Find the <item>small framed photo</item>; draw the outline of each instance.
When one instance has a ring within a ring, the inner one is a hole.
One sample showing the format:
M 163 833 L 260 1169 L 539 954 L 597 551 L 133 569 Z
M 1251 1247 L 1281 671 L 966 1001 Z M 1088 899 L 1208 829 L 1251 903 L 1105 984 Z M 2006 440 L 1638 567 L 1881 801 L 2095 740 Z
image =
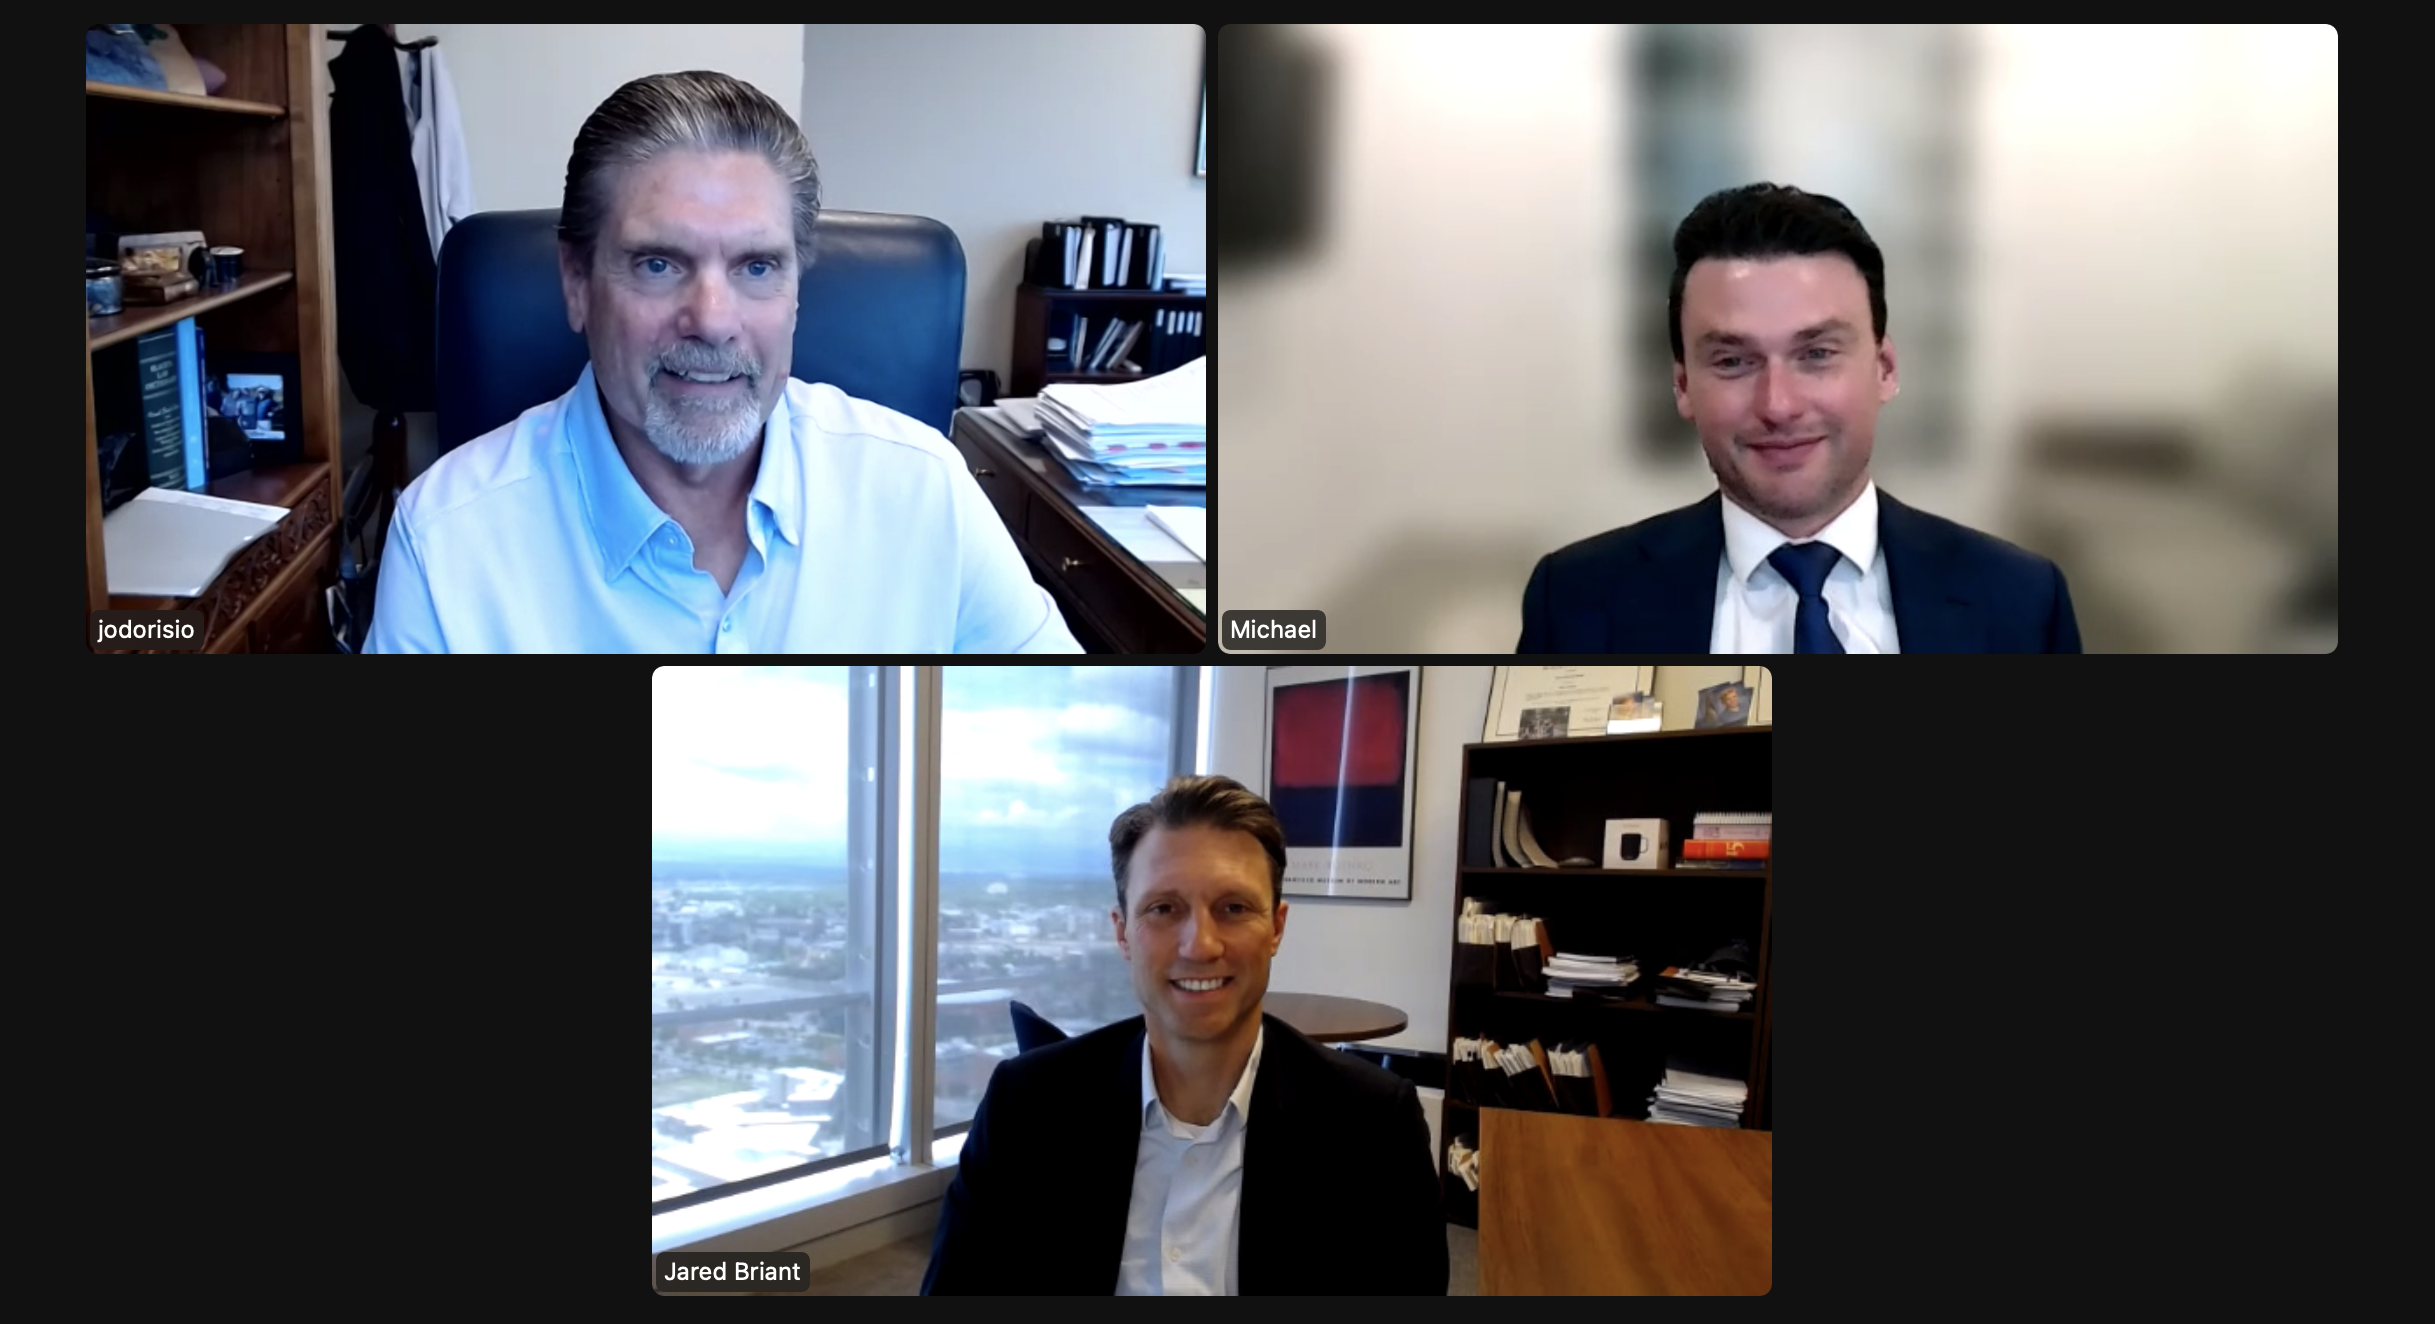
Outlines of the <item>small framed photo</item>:
M 1520 714 L 1520 740 L 1563 738 L 1569 735 L 1570 706 L 1550 706 L 1525 709 Z
M 302 457 L 301 397 L 297 356 L 280 353 L 216 352 L 206 349 L 202 388 L 203 402 L 208 412 L 232 421 L 250 442 L 253 466 L 298 463 Z
M 1616 695 L 1610 702 L 1606 726 L 1608 735 L 1662 730 L 1662 702 L 1644 691 Z
M 1694 729 L 1705 729 L 1744 726 L 1750 722 L 1753 709 L 1753 691 L 1749 684 L 1738 682 L 1728 682 L 1699 690 L 1700 702 Z

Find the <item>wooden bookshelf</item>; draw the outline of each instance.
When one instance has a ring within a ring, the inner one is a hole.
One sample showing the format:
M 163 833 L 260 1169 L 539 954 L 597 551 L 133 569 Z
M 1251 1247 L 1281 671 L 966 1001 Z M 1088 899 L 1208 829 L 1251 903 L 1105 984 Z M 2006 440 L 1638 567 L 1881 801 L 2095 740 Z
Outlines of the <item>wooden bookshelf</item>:
M 207 612 L 206 652 L 328 651 L 329 641 L 321 590 L 336 580 L 341 478 L 326 107 L 329 87 L 317 25 L 179 25 L 178 33 L 191 53 L 216 65 L 229 76 L 221 95 L 202 97 L 87 82 L 87 208 L 128 233 L 200 230 L 209 244 L 243 247 L 245 274 L 232 290 L 207 292 L 159 306 L 128 304 L 121 315 L 88 319 L 87 598 L 90 610 L 197 609 Z M 292 512 L 273 532 L 242 551 L 197 599 L 113 596 L 108 589 L 91 357 L 95 352 L 188 317 L 202 319 L 206 358 L 228 352 L 293 354 L 297 359 L 302 460 L 212 481 L 209 494 L 284 506 Z
M 1560 950 L 1636 957 L 1643 983 L 1621 1000 L 1565 998 L 1507 987 L 1449 982 L 1448 1063 L 1454 1038 L 1484 1035 L 1505 1041 L 1589 1041 L 1599 1046 L 1617 1118 L 1642 1119 L 1669 1052 L 1688 1050 L 1741 1063 L 1750 1086 L 1742 1126 L 1763 1131 L 1773 1127 L 1767 1073 L 1771 985 L 1772 867 L 1756 870 L 1701 869 L 1505 868 L 1459 866 L 1449 933 L 1468 899 L 1492 900 L 1494 911 L 1538 916 Z M 1469 859 L 1470 782 L 1486 777 L 1519 791 L 1535 837 L 1554 858 L 1603 858 L 1604 822 L 1611 818 L 1664 818 L 1672 851 L 1690 838 L 1696 813 L 1771 810 L 1771 726 L 1471 744 L 1463 756 L 1462 859 Z M 1693 963 L 1737 937 L 1752 942 L 1759 986 L 1748 1011 L 1720 1012 L 1657 1005 L 1650 981 L 1666 966 Z M 1441 1141 L 1480 1135 L 1480 1108 L 1449 1092 L 1442 1109 Z M 1457 1177 L 1443 1176 L 1444 1210 L 1450 1222 L 1477 1227 L 1477 1197 Z
M 1117 372 L 1082 373 L 1059 370 L 1056 365 L 1065 361 L 1064 356 L 1050 357 L 1046 347 L 1052 325 L 1077 312 L 1096 323 L 1103 317 L 1134 319 L 1153 317 L 1160 309 L 1202 310 L 1206 303 L 1204 295 L 1159 291 L 1123 289 L 1059 289 L 1028 285 L 1018 286 L 1009 382 L 1005 394 L 1019 398 L 1036 396 L 1044 385 L 1054 382 L 1125 382 L 1143 380 L 1147 373 Z

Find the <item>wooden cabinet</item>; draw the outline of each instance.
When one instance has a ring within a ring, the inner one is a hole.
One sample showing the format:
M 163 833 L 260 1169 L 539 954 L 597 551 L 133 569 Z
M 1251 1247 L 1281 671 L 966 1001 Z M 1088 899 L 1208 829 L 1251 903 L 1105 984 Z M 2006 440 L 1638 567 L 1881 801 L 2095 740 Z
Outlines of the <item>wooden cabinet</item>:
M 155 306 L 129 303 L 120 315 L 88 318 L 87 577 L 90 610 L 194 609 L 207 613 L 209 652 L 328 651 L 330 643 L 320 587 L 335 580 L 341 473 L 326 130 L 327 78 L 318 25 L 179 25 L 178 32 L 189 52 L 228 74 L 220 96 L 191 96 L 88 82 L 85 134 L 87 210 L 128 234 L 200 230 L 209 245 L 242 247 L 245 276 L 237 286 Z M 297 461 L 216 480 L 205 489 L 213 495 L 283 506 L 292 512 L 277 528 L 233 559 L 201 596 L 191 599 L 136 598 L 109 594 L 90 354 L 191 316 L 204 328 L 206 356 L 229 352 L 296 356 L 301 454 Z

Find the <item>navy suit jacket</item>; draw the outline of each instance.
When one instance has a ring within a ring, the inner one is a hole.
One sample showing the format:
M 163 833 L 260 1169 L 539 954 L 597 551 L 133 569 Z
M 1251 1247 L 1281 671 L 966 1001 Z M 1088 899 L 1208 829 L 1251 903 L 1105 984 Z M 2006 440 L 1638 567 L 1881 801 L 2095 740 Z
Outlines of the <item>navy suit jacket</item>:
M 1720 493 L 1703 501 L 1571 544 L 1540 559 L 1525 589 L 1518 653 L 1621 654 L 1710 653 L 1718 568 L 1724 545 Z M 1903 653 L 2079 653 L 2081 642 L 2065 578 L 2053 562 L 2000 539 L 1903 504 L 1878 488 L 1879 544 L 1890 575 L 1898 646 Z
M 1426 1121 L 1413 1084 L 1357 1058 L 1321 1047 L 1273 1016 L 1264 1016 L 1265 1037 L 1248 1113 L 1237 1236 L 1237 1286 L 1241 1294 L 1443 1295 L 1448 1287 L 1448 1245 Z M 1009 1058 L 995 1069 L 960 1153 L 959 1168 L 943 1202 L 923 1294 L 1111 1294 L 1117 1287 L 1142 1123 L 1141 1057 L 1145 1022 L 1138 1016 Z

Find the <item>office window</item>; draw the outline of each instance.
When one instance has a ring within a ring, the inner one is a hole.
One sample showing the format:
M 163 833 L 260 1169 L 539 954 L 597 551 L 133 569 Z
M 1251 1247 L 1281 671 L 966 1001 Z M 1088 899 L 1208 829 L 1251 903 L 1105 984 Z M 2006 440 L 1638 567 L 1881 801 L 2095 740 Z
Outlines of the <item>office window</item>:
M 878 860 L 879 679 L 873 667 L 662 667 L 653 676 L 652 749 L 653 1196 L 655 1212 L 826 1164 L 855 1161 L 887 1150 L 892 1050 L 879 1042 L 881 992 L 890 986 Z
M 1199 668 L 1092 666 L 958 667 L 943 668 L 940 755 L 938 966 L 933 1126 L 943 1129 L 970 1121 L 996 1063 L 1015 1052 L 1008 1002 L 1021 1000 L 1072 1035 L 1137 1014 L 1140 1009 L 1108 915 L 1115 905 L 1106 834 L 1117 813 L 1150 797 L 1171 775 L 1192 770 L 1197 751 Z

